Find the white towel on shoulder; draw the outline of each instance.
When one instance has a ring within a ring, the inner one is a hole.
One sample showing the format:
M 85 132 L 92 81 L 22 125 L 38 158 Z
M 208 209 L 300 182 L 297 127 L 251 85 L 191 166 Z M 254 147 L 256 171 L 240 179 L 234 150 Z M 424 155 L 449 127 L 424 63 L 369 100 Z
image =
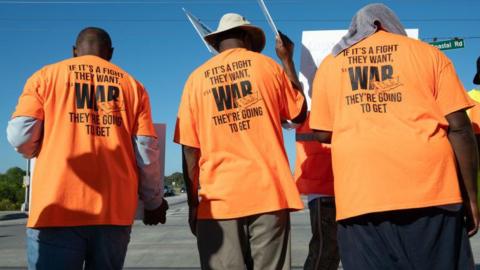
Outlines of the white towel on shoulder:
M 377 4 L 369 4 L 358 11 L 353 18 L 347 34 L 333 47 L 332 54 L 335 56 L 364 39 L 375 33 L 378 29 L 378 23 L 382 29 L 388 32 L 407 36 L 405 29 L 398 18 L 392 10 L 383 4 L 375 3 Z

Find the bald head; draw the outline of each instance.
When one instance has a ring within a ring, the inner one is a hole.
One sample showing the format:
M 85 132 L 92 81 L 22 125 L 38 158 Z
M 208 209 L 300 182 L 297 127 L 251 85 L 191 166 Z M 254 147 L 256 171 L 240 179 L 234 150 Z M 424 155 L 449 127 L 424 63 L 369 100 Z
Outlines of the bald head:
M 100 28 L 93 27 L 89 27 L 84 29 L 79 33 L 77 37 L 75 46 L 73 48 L 73 53 L 74 57 L 86 55 L 94 55 L 102 58 L 108 61 L 112 58 L 113 52 L 112 43 L 109 34 L 104 30 Z

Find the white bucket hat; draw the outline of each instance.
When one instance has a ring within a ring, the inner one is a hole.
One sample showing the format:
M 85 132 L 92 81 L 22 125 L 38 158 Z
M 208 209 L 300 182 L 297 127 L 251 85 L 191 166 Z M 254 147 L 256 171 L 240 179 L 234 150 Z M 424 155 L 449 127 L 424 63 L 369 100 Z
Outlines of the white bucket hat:
M 223 15 L 219 23 L 218 27 L 216 31 L 209 34 L 204 37 L 205 41 L 213 47 L 218 46 L 217 41 L 219 34 L 226 32 L 233 29 L 239 28 L 243 29 L 251 36 L 252 42 L 252 50 L 256 52 L 261 52 L 265 45 L 265 35 L 262 29 L 253 25 L 241 15 L 233 13 L 228 13 Z

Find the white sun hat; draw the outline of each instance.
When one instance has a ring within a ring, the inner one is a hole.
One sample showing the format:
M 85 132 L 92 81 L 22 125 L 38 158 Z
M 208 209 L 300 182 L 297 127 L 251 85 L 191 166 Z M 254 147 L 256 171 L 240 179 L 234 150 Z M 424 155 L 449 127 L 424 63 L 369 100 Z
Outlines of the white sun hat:
M 244 17 L 238 14 L 234 13 L 228 13 L 223 15 L 219 23 L 218 27 L 216 31 L 209 34 L 204 37 L 205 41 L 213 47 L 217 49 L 217 40 L 220 34 L 234 29 L 240 28 L 244 30 L 251 36 L 252 44 L 252 50 L 256 52 L 261 52 L 265 46 L 265 35 L 262 29 L 258 27 L 253 25 Z

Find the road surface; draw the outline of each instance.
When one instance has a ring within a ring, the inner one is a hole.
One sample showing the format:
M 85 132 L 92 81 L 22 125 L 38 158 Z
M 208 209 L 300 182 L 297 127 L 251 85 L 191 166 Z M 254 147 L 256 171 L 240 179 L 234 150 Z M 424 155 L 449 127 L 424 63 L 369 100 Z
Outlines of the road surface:
M 135 221 L 125 263 L 125 269 L 151 270 L 155 269 L 164 270 L 168 269 L 177 270 L 200 269 L 196 242 L 187 225 L 188 211 L 185 194 L 173 197 L 167 197 L 170 207 L 166 225 L 152 226 L 145 226 L 139 221 Z M 4 213 L 0 213 L 0 270 L 15 269 L 26 269 L 25 250 L 25 227 L 26 219 L 15 213 Z M 292 213 L 292 265 L 294 269 L 301 269 L 307 252 L 310 231 L 308 213 L 308 209 Z M 472 238 L 472 245 L 476 261 L 480 263 L 480 235 Z M 9 215 L 15 219 L 5 220 Z M 480 270 L 480 266 L 476 267 Z

